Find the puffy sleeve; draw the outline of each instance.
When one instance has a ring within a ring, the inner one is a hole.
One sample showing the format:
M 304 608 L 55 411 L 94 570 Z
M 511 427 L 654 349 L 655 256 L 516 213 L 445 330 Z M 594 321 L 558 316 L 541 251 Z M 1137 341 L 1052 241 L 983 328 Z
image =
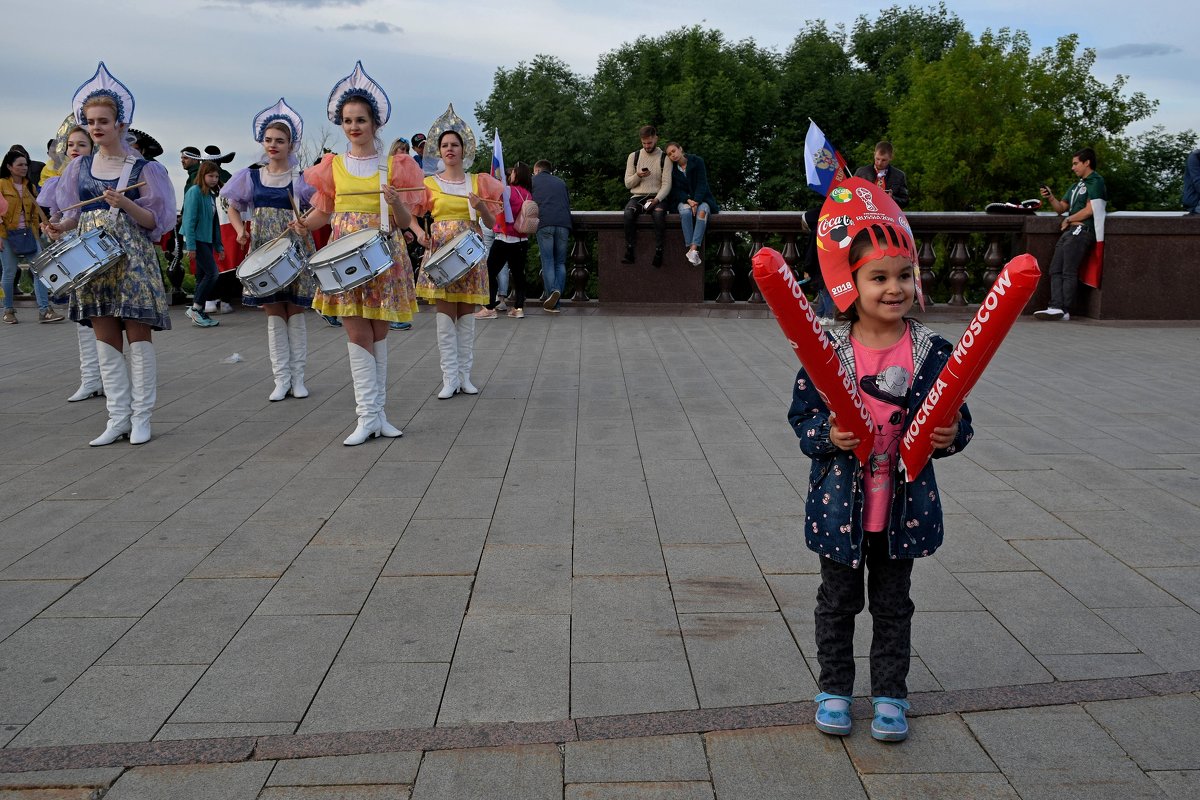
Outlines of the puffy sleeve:
M 326 154 L 319 163 L 303 171 L 303 178 L 314 190 L 310 200 L 312 207 L 324 213 L 333 213 L 336 196 L 336 190 L 333 169 L 334 154 Z
M 254 188 L 250 168 L 245 168 L 235 173 L 230 180 L 221 190 L 220 196 L 228 201 L 229 205 L 236 209 L 241 215 L 253 209 L 253 196 Z
M 139 206 L 152 212 L 156 225 L 146 234 L 153 242 L 174 229 L 177 213 L 174 190 L 165 166 L 151 160 L 143 166 L 140 179 L 148 184 L 139 190 L 139 196 L 136 202 Z M 80 159 L 76 159 L 73 164 L 79 163 Z
M 423 170 L 409 154 L 398 153 L 392 157 L 389 172 L 389 183 L 394 187 L 400 189 L 410 189 L 414 187 L 423 187 L 415 191 L 406 191 L 401 193 L 401 202 L 415 212 L 419 208 L 422 214 L 431 204 L 431 192 L 425 187 Z
M 86 159 L 78 158 L 71 161 L 64 170 L 55 187 L 55 203 L 53 207 L 59 209 L 65 209 L 80 202 L 79 189 L 79 172 L 82 162 Z M 80 207 L 63 212 L 64 219 L 77 219 L 81 212 Z
M 478 191 L 478 195 L 486 200 L 500 202 L 502 197 L 503 188 L 501 183 L 489 174 L 485 173 L 478 173 L 476 180 Z
M 312 206 L 312 201 L 315 191 L 314 187 L 308 183 L 303 172 L 301 172 L 294 182 L 293 188 L 302 212 L 308 207 Z
M 57 175 L 46 179 L 36 201 L 39 206 L 50 209 L 52 217 L 60 212 L 56 200 L 56 186 L 60 179 Z M 5 213 L 6 209 L 0 209 L 0 214 Z

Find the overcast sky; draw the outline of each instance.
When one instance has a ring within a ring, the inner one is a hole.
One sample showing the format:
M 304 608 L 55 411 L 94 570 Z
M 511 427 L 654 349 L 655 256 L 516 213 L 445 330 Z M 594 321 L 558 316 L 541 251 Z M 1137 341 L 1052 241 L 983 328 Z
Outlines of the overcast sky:
M 474 104 L 488 96 L 497 67 L 510 68 L 542 52 L 559 57 L 580 74 L 591 76 L 599 56 L 641 35 L 652 36 L 693 24 L 720 29 L 730 41 L 748 38 L 782 53 L 809 18 L 850 25 L 860 13 L 873 17 L 887 2 L 818 3 L 807 0 L 659 4 L 621 0 L 581 3 L 535 0 L 513 3 L 419 3 L 406 0 L 211 0 L 193 3 L 156 0 L 20 2 L 4 0 L 0 12 L 7 33 L 0 48 L 0 145 L 21 142 L 38 155 L 69 109 L 71 94 L 101 60 L 134 91 L 137 103 L 134 125 L 154 135 L 168 151 L 163 160 L 176 180 L 183 179 L 176 155 L 182 146 L 215 144 L 238 153 L 234 168 L 246 165 L 260 152 L 249 133 L 252 115 L 283 96 L 303 115 L 310 140 L 327 128 L 335 150 L 344 150 L 344 139 L 325 118 L 325 101 L 334 82 L 350 72 L 357 58 L 384 87 L 393 103 L 392 120 L 383 131 L 384 140 L 425 130 L 450 102 L 472 123 Z M 1117 73 L 1129 76 L 1128 88 L 1161 101 L 1156 116 L 1133 131 L 1158 123 L 1173 131 L 1200 129 L 1197 83 L 1200 60 L 1195 34 L 1196 0 L 1151 0 L 1135 4 L 1102 0 L 1071 5 L 1034 0 L 948 2 L 973 34 L 1005 26 L 1028 31 L 1035 47 L 1050 45 L 1063 34 L 1078 33 L 1083 45 L 1097 49 L 1096 77 L 1108 84 Z M 116 32 L 116 19 L 128 29 Z

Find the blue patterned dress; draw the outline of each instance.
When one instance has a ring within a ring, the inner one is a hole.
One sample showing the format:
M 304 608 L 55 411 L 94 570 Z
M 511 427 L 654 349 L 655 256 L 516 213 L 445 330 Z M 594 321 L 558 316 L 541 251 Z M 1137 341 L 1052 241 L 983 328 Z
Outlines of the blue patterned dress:
M 70 301 L 70 319 L 90 326 L 91 317 L 108 316 L 141 322 L 156 330 L 171 329 L 169 306 L 157 253 L 149 237 L 150 233 L 139 226 L 127 213 L 117 213 L 114 221 L 110 216 L 110 206 L 100 199 L 81 208 L 78 227 L 80 233 L 103 227 L 120 242 L 125 254 L 123 258 L 72 293 Z M 105 189 L 117 189 L 118 179 L 100 179 L 93 176 L 91 168 L 94 156 L 86 155 L 78 158 L 78 192 L 80 201 L 101 198 Z M 139 182 L 149 163 L 139 158 L 132 168 L 129 186 Z M 141 198 L 141 189 L 134 189 L 124 194 L 136 202 Z M 154 164 L 161 171 L 163 166 Z
M 261 178 L 261 169 L 247 169 L 244 175 L 238 173 L 226 188 L 222 193 L 239 212 L 252 208 L 251 225 L 251 252 L 273 240 L 288 230 L 288 225 L 294 217 L 290 187 L 272 187 L 264 185 Z M 270 303 L 287 302 L 307 308 L 312 306 L 316 281 L 310 270 L 306 269 L 282 291 L 261 298 L 245 294 L 242 301 L 245 306 L 257 307 Z M 298 241 L 299 254 L 306 259 L 316 250 L 310 233 L 301 240 L 294 233 L 290 235 L 294 242 Z M 306 207 L 313 191 L 300 178 L 297 182 L 299 191 L 297 199 L 303 211 Z M 241 194 L 249 194 L 244 203 Z

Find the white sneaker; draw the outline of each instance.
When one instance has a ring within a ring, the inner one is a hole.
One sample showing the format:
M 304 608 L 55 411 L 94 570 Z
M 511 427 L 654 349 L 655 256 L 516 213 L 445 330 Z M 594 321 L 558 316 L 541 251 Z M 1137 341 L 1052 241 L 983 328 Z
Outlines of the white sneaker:
M 1071 318 L 1069 312 L 1063 312 L 1063 314 L 1061 318 L 1060 317 L 1060 321 L 1069 321 Z
M 687 261 L 698 267 L 701 263 L 701 258 L 698 250 L 693 250 L 689 249 L 686 254 Z
M 219 305 L 217 301 L 206 301 L 204 311 L 207 314 L 218 313 L 218 305 Z
M 1055 307 L 1047 307 L 1046 309 L 1035 311 L 1033 315 L 1036 319 L 1045 320 L 1058 320 L 1063 319 L 1066 315 L 1063 310 Z
M 499 299 L 497 304 L 494 310 L 498 312 L 504 312 L 508 310 L 508 307 L 504 299 Z
M 219 303 L 219 314 L 228 314 L 233 313 L 233 308 L 231 304 L 223 301 Z

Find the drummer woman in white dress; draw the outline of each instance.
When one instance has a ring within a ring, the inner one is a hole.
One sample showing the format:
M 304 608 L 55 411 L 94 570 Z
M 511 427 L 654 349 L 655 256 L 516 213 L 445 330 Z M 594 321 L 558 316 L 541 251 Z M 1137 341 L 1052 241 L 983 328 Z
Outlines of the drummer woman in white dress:
M 72 107 L 81 124 L 85 124 L 98 152 L 75 159 L 66 168 L 57 185 L 56 200 L 64 215 L 60 221 L 48 223 L 44 229 L 52 239 L 77 228 L 83 233 L 101 227 L 120 242 L 125 255 L 71 295 L 70 319 L 91 326 L 95 332 L 101 377 L 110 419 L 104 432 L 89 443 L 93 446 L 109 445 L 127 436 L 132 444 L 142 444 L 151 438 L 150 420 L 156 397 L 156 360 L 151 332 L 171 328 L 166 292 L 153 243 L 174 227 L 176 216 L 175 194 L 164 166 L 146 161 L 130 150 L 125 135 L 134 113 L 134 97 L 127 87 L 109 73 L 101 61 L 95 75 L 75 92 Z M 81 208 L 67 209 L 80 201 L 92 201 Z M 128 340 L 129 360 L 127 367 L 123 346 Z M 137 189 L 118 191 L 141 183 Z
M 291 236 L 302 256 L 308 258 L 315 250 L 312 237 L 307 231 L 302 235 L 289 231 L 289 224 L 308 207 L 313 191 L 299 170 L 296 156 L 303 131 L 303 120 L 281 97 L 276 104 L 258 113 L 251 124 L 255 140 L 264 146 L 264 154 L 259 165 L 236 172 L 220 193 L 228 201 L 230 222 L 237 234 L 238 245 L 245 247 L 249 242 L 252 252 L 287 232 Z M 309 270 L 303 270 L 297 278 L 281 291 L 260 298 L 245 293 L 243 305 L 262 308 L 267 316 L 268 346 L 275 386 L 269 397 L 269 401 L 279 401 L 290 395 L 296 398 L 308 397 L 304 376 L 307 357 L 307 335 L 304 311 L 312 306 L 315 282 Z M 242 215 L 249 217 L 252 223 L 248 229 Z
M 442 169 L 424 179 L 426 189 L 422 201 L 412 207 L 415 214 L 422 215 L 428 211 L 433 216 L 431 235 L 421 242 L 431 254 L 464 231 L 482 232 L 480 223 L 487 229 L 493 227 L 502 191 L 500 182 L 484 173 L 469 175 L 465 172 L 473 164 L 476 148 L 474 133 L 450 106 L 431 128 L 426 141 L 423 163 L 433 166 L 441 162 Z M 443 383 L 437 398 L 448 399 L 458 392 L 477 395 L 478 391 L 471 381 L 476 306 L 488 303 L 488 273 L 485 259 L 458 279 L 443 287 L 436 286 L 422 268 L 417 281 L 417 296 L 436 304 L 438 342 Z
M 305 170 L 305 179 L 315 190 L 310 213 L 290 226 L 299 234 L 332 224 L 331 242 L 362 229 L 407 228 L 413 219 L 398 188 L 418 187 L 423 174 L 411 157 L 400 153 L 387 160 L 377 133 L 390 117 L 390 102 L 381 87 L 365 73 L 359 61 L 353 72 L 333 87 L 326 107 L 331 121 L 341 126 L 349 142 L 349 151 L 343 155 L 327 154 L 318 165 Z M 348 348 L 358 421 L 355 430 L 343 441 L 346 446 L 359 445 L 375 436 L 398 437 L 403 433 L 385 419 L 388 329 L 391 322 L 409 322 L 416 311 L 412 268 L 403 245 L 392 244 L 393 265 L 358 287 L 339 293 L 323 293 L 318 285 L 312 305 L 321 314 L 340 318 L 348 337 Z

